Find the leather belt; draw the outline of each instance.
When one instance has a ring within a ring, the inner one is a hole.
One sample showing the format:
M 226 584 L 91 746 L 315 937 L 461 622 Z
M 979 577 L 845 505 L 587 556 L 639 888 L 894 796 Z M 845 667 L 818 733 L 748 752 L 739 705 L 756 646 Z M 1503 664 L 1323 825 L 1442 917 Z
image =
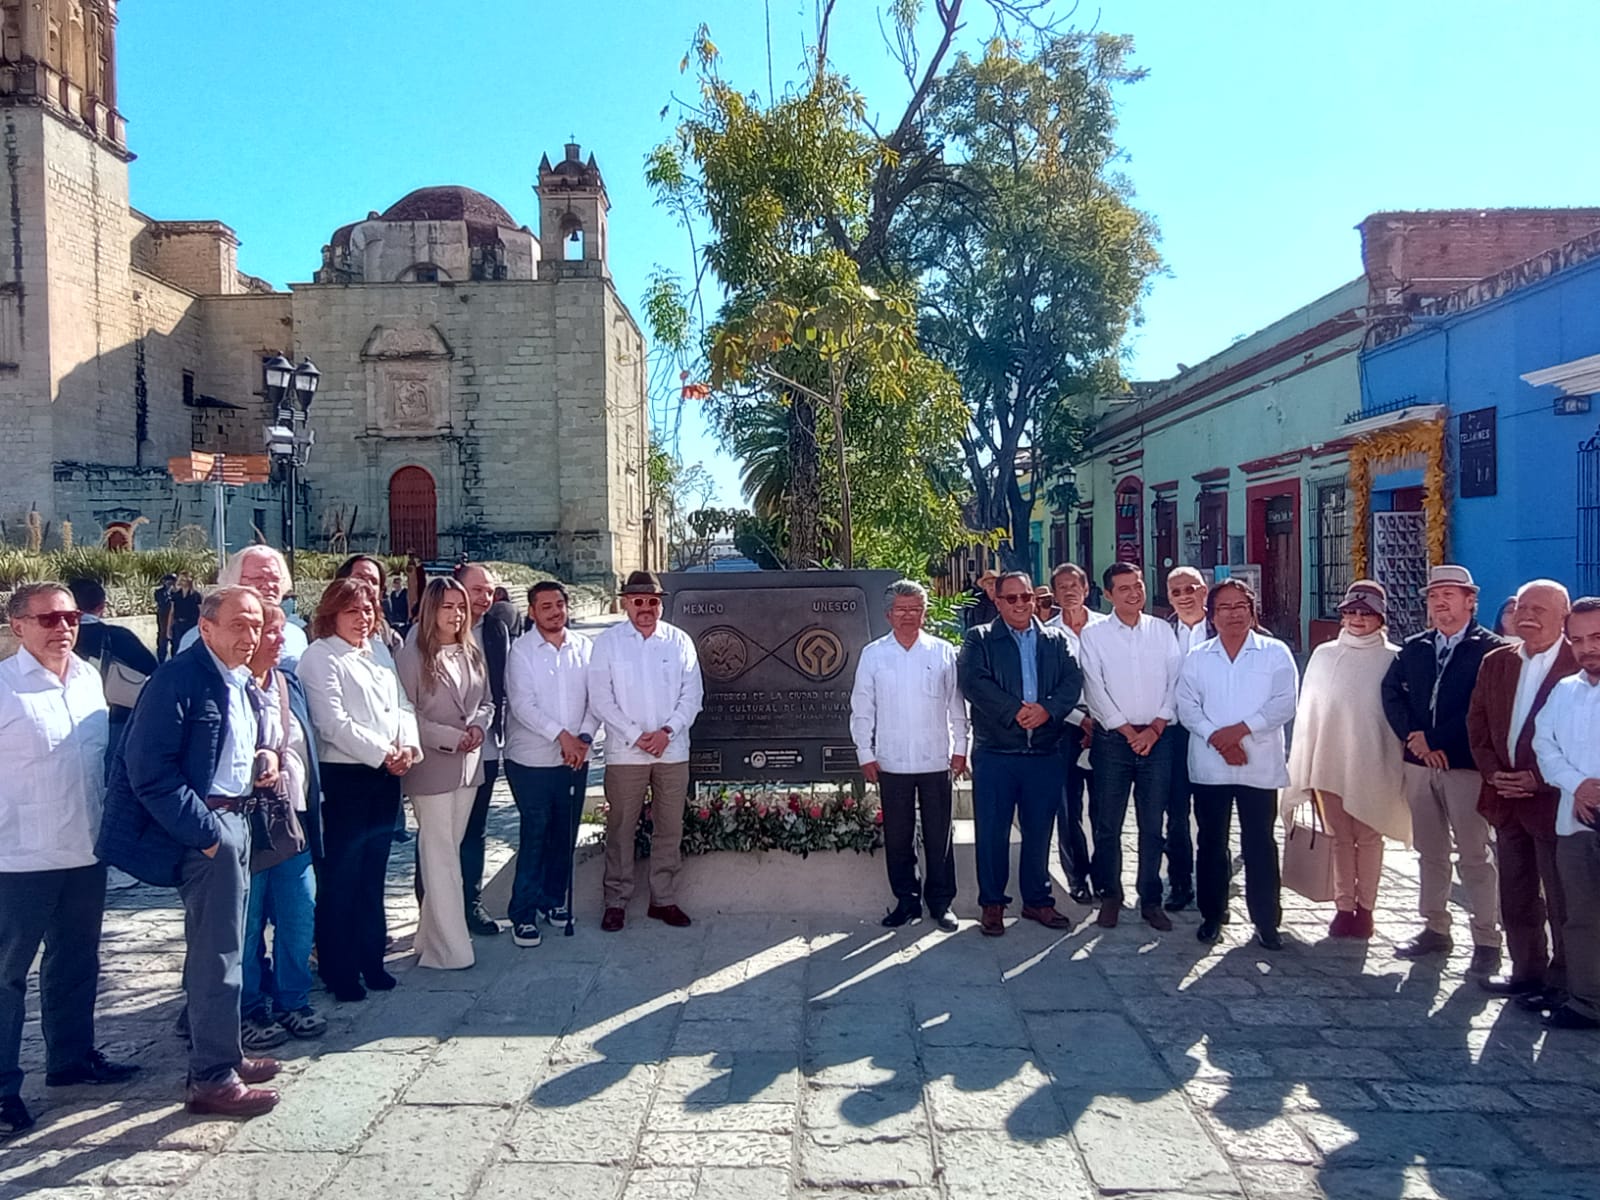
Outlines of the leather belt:
M 243 812 L 243 805 L 246 797 L 239 797 L 212 795 L 205 798 L 205 803 L 208 809 L 214 811 L 220 810 L 238 813 Z

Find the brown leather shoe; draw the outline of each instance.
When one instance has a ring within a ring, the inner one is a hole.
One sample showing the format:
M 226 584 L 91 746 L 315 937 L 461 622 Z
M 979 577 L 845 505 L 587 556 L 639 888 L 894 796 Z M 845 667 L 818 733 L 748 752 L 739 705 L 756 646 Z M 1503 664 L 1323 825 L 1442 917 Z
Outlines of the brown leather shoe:
M 1024 906 L 1019 913 L 1023 918 L 1035 921 L 1051 930 L 1068 930 L 1072 928 L 1072 921 L 1053 906 L 1053 905 L 1036 907 Z
M 1158 931 L 1167 932 L 1173 929 L 1172 921 L 1160 904 L 1148 904 L 1141 907 L 1141 917 L 1149 925 Z
M 243 1058 L 236 1068 L 236 1073 L 242 1082 L 248 1085 L 264 1083 L 274 1078 L 281 1071 L 281 1061 L 268 1057 L 253 1058 L 248 1056 Z
M 996 937 L 1003 936 L 1005 932 L 1004 917 L 1005 907 L 1001 905 L 986 905 L 982 907 L 980 924 L 981 932 L 986 936 Z
M 224 1083 L 208 1084 L 191 1084 L 188 1090 L 187 1109 L 190 1113 L 242 1118 L 250 1118 L 270 1112 L 280 1100 L 277 1090 L 252 1088 L 236 1079 Z
M 616 932 L 623 929 L 626 917 L 625 909 L 620 907 L 607 907 L 604 911 L 600 927 L 604 932 Z
M 647 916 L 652 919 L 659 920 L 672 927 L 687 927 L 691 925 L 691 918 L 680 908 L 674 904 L 660 906 L 652 904 L 647 907 Z
M 1109 897 L 1102 900 L 1096 920 L 1097 926 L 1104 928 L 1115 928 L 1119 921 L 1121 902 L 1119 898 Z

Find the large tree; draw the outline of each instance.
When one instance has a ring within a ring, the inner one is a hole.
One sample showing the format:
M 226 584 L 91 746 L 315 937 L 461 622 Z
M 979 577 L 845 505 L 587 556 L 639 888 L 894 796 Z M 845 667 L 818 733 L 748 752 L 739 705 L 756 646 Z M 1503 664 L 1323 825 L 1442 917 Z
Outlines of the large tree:
M 1130 187 L 1117 171 L 1115 90 L 1141 76 L 1127 64 L 1131 41 L 1105 34 L 1053 34 L 1025 54 L 1013 43 L 996 40 L 976 59 L 960 53 L 934 90 L 927 112 L 927 136 L 943 146 L 946 160 L 940 186 L 920 189 L 896 215 L 888 253 L 897 268 L 920 280 L 922 344 L 955 373 L 973 416 L 961 444 L 980 527 L 1009 530 L 1011 566 L 1027 564 L 1031 510 L 1039 490 L 1074 458 L 1084 432 L 1090 399 L 1109 392 L 1119 381 L 1119 347 L 1150 274 L 1159 267 L 1153 223 L 1130 203 Z

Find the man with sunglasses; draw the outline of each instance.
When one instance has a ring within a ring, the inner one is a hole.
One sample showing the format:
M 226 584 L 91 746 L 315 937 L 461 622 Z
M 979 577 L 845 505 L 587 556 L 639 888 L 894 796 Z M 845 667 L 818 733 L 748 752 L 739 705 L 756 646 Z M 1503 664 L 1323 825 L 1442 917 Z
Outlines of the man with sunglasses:
M 39 979 L 48 1086 L 123 1083 L 138 1068 L 108 1061 L 94 1046 L 94 1010 L 107 870 L 93 851 L 102 813 L 108 713 L 97 671 L 73 653 L 81 615 L 69 590 L 55 582 L 21 585 L 10 597 L 7 616 L 22 648 L 0 665 L 0 1138 L 23 1131 L 34 1123 L 21 1097 L 20 1050 L 28 972 L 42 943 L 46 951 Z
M 1166 808 L 1165 852 L 1167 864 L 1167 897 L 1164 909 L 1169 912 L 1183 911 L 1194 901 L 1195 852 L 1191 834 L 1192 788 L 1187 766 L 1188 732 L 1180 723 L 1174 722 L 1167 732 L 1172 742 L 1170 783 Z M 1197 567 L 1179 566 L 1169 571 L 1167 578 L 1168 599 L 1173 611 L 1167 620 L 1175 634 L 1181 654 L 1186 657 L 1193 648 L 1218 635 L 1214 623 L 1206 616 L 1207 582 Z
M 647 790 L 651 798 L 653 827 L 649 872 L 650 902 L 646 915 L 675 927 L 687 927 L 691 920 L 675 902 L 675 884 L 681 860 L 680 847 L 689 779 L 689 731 L 703 703 L 703 686 L 696 647 L 688 634 L 660 619 L 664 594 L 654 572 L 636 571 L 629 575 L 620 594 L 628 621 L 614 626 L 594 640 L 590 663 L 589 702 L 606 729 L 605 793 L 607 810 L 602 931 L 621 931 L 634 882 L 634 840 Z
M 1055 908 L 1048 870 L 1050 840 L 1064 782 L 1060 746 L 1068 717 L 1080 697 L 1081 675 L 1064 632 L 1043 626 L 1034 615 L 1034 591 L 1028 574 L 1018 571 L 1001 574 L 994 589 L 1000 618 L 967 631 L 957 664 L 958 683 L 970 706 L 974 749 L 971 761 L 981 930 L 985 936 L 1002 936 L 1009 878 L 1010 830 L 1015 818 L 1021 832 L 1019 883 L 1023 901 L 1022 916 L 1057 931 L 1071 928 L 1071 920 Z

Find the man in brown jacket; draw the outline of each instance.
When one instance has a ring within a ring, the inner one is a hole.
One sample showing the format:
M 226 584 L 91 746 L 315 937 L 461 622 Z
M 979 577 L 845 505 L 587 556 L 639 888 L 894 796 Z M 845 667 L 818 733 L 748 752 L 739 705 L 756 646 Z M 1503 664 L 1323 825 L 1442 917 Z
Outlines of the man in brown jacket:
M 1541 776 L 1533 749 L 1534 720 L 1557 683 L 1580 669 L 1562 629 L 1571 603 L 1566 588 L 1550 580 L 1537 580 L 1524 585 L 1517 594 L 1511 630 L 1522 642 L 1495 649 L 1484 658 L 1470 704 L 1467 721 L 1470 750 L 1483 779 L 1478 810 L 1496 830 L 1499 860 L 1501 913 L 1511 960 L 1510 972 L 1481 979 L 1479 984 L 1490 993 L 1518 997 L 1518 1003 L 1530 1009 L 1547 1009 L 1561 1002 L 1567 980 L 1562 925 L 1566 916 L 1564 895 L 1556 867 L 1556 810 L 1560 793 Z M 1547 919 L 1552 933 L 1548 944 L 1545 931 Z

